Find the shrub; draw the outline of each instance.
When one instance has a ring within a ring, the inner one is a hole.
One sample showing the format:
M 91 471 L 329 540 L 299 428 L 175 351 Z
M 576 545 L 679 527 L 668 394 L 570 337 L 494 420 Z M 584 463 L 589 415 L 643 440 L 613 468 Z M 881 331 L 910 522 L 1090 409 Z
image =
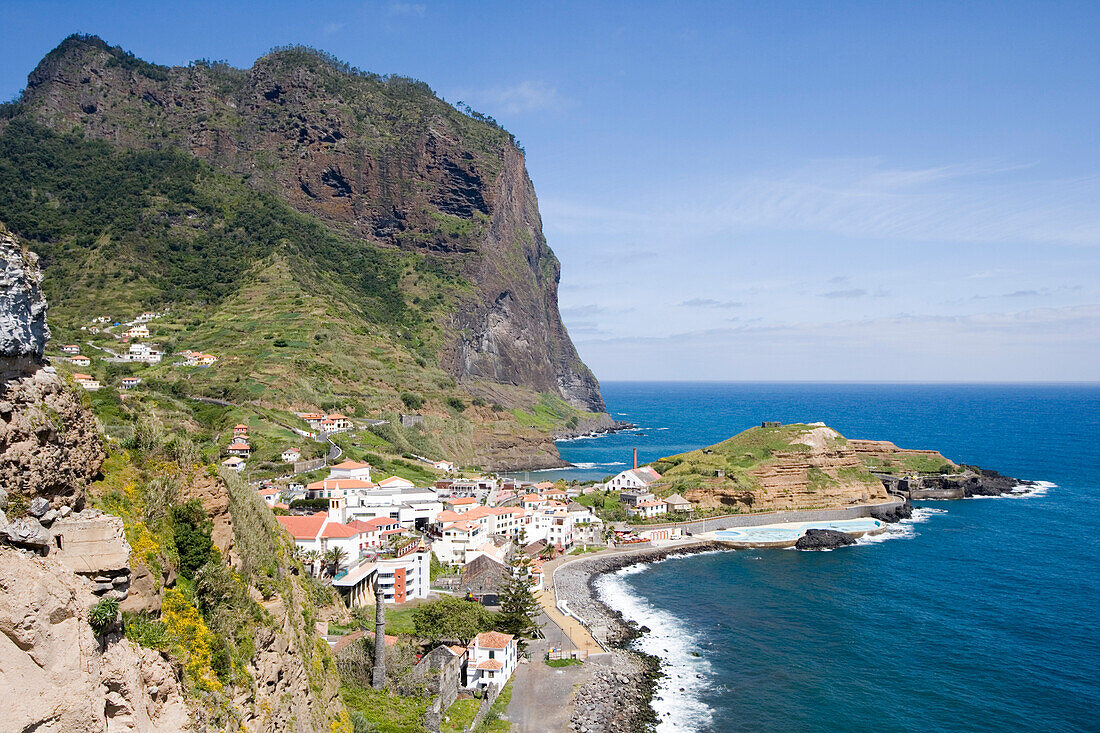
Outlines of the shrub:
M 119 605 L 119 600 L 112 598 L 103 598 L 96 603 L 89 612 L 89 623 L 99 636 L 106 632 L 118 617 Z
M 446 400 L 448 406 L 457 411 L 461 412 L 465 410 L 467 406 L 460 398 L 456 397 L 451 397 Z
M 188 579 L 193 578 L 196 571 L 212 559 L 213 553 L 213 545 L 211 537 L 212 523 L 196 498 L 184 504 L 172 508 L 171 512 L 174 531 L 174 540 L 180 561 L 179 571 L 181 576 Z
M 401 399 L 406 408 L 414 410 L 419 409 L 424 405 L 424 399 L 420 395 L 409 392 L 403 392 L 401 395 Z

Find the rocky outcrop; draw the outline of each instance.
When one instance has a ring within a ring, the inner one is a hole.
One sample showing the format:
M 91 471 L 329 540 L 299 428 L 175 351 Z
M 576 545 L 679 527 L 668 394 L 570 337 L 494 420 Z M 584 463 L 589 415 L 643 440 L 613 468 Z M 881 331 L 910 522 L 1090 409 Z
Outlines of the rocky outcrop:
M 509 134 L 485 118 L 459 112 L 418 81 L 360 73 L 320 53 L 304 49 L 276 50 L 246 70 L 203 64 L 171 68 L 145 63 L 93 37 L 71 37 L 49 54 L 30 75 L 20 110 L 29 118 L 59 130 L 80 129 L 87 136 L 129 148 L 179 147 L 260 189 L 275 192 L 297 210 L 320 218 L 370 244 L 397 247 L 424 255 L 432 270 L 460 278 L 463 284 L 446 328 L 439 363 L 461 382 L 486 380 L 558 395 L 582 411 L 605 412 L 597 381 L 580 359 L 562 323 L 557 304 L 559 265 L 543 234 L 536 196 L 520 149 Z
M 744 474 L 738 474 L 735 469 L 718 469 L 696 479 L 697 485 L 684 487 L 681 492 L 686 499 L 705 508 L 736 507 L 760 511 L 835 507 L 882 502 L 889 498 L 883 486 L 868 472 L 848 441 L 836 431 L 822 425 L 811 425 L 793 435 L 786 446 L 775 447 L 766 458 L 746 467 Z M 743 455 L 733 442 L 738 437 L 702 452 L 704 457 L 729 455 L 733 461 L 738 462 Z M 673 479 L 681 468 L 678 464 L 665 478 Z
M 20 514 L 38 498 L 43 509 L 34 516 L 41 519 L 53 507 L 82 508 L 84 486 L 98 471 L 105 457 L 93 417 L 84 408 L 76 391 L 48 367 L 43 366 L 41 358 L 50 333 L 46 323 L 46 303 L 39 287 L 41 278 L 34 255 L 0 225 L 0 276 L 3 285 L 0 294 L 0 487 L 6 489 L 14 514 Z
M 20 373 L 40 361 L 50 334 L 46 321 L 47 304 L 40 288 L 42 277 L 36 255 L 29 251 L 0 223 L 0 357 L 3 361 L 0 379 L 9 372 Z
M 113 632 L 98 640 L 88 622 L 88 611 L 96 601 L 85 582 L 52 558 L 34 557 L 12 549 L 0 548 L 0 687 L 4 692 L 3 730 L 61 733 L 111 733 L 188 730 L 192 728 L 177 671 L 158 652 L 137 647 Z
M 796 541 L 795 548 L 799 550 L 826 550 L 855 544 L 856 540 L 849 534 L 835 530 L 825 529 L 808 529 L 805 534 Z

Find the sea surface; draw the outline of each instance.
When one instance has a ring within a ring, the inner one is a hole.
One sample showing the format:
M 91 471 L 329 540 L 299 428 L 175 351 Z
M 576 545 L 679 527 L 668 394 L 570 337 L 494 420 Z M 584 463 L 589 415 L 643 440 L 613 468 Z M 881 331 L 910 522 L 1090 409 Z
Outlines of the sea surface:
M 1100 385 L 888 385 L 700 383 L 606 383 L 602 390 L 612 415 L 638 424 L 638 431 L 558 444 L 564 458 L 585 467 L 562 474 L 532 474 L 585 478 L 617 472 L 630 461 L 630 448 L 637 446 L 641 462 L 711 444 L 764 420 L 825 422 L 847 436 L 889 440 L 903 447 L 938 449 L 952 459 L 1045 483 L 1028 497 L 918 503 L 917 516 L 886 535 L 829 553 L 780 550 L 710 553 L 634 567 L 600 580 L 605 601 L 654 630 L 637 643 L 664 661 L 666 674 L 655 703 L 664 731 L 1100 731 Z

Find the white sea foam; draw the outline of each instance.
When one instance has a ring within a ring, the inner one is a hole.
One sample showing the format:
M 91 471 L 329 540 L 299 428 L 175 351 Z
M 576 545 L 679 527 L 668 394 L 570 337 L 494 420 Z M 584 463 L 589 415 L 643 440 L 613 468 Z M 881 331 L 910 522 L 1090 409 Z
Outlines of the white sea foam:
M 1036 481 L 1029 485 L 1022 485 L 1015 487 L 1012 491 L 993 496 L 973 496 L 967 498 L 976 499 L 1017 499 L 1036 498 L 1045 496 L 1051 488 L 1056 488 L 1057 484 L 1046 481 Z
M 622 612 L 625 617 L 649 628 L 633 645 L 640 651 L 661 659 L 663 675 L 658 683 L 652 704 L 659 720 L 657 733 L 670 733 L 699 730 L 708 727 L 715 712 L 699 698 L 709 686 L 710 663 L 704 657 L 692 655 L 700 648 L 700 637 L 672 614 L 658 609 L 632 593 L 626 584 L 625 577 L 643 572 L 647 566 L 638 564 L 599 578 L 595 584 L 602 599 L 608 606 Z
M 894 539 L 911 539 L 917 536 L 915 525 L 929 521 L 934 516 L 940 514 L 947 514 L 946 510 L 928 507 L 914 508 L 911 517 L 887 526 L 886 531 L 876 534 L 867 534 L 857 539 L 856 544 L 861 545 L 875 544 Z

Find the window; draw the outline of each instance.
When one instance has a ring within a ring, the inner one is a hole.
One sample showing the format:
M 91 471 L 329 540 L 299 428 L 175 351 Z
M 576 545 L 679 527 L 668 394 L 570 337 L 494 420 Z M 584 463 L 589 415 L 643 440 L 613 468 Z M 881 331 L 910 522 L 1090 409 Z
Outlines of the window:
M 495 657 L 495 651 L 491 650 L 489 652 L 489 659 L 494 659 Z

